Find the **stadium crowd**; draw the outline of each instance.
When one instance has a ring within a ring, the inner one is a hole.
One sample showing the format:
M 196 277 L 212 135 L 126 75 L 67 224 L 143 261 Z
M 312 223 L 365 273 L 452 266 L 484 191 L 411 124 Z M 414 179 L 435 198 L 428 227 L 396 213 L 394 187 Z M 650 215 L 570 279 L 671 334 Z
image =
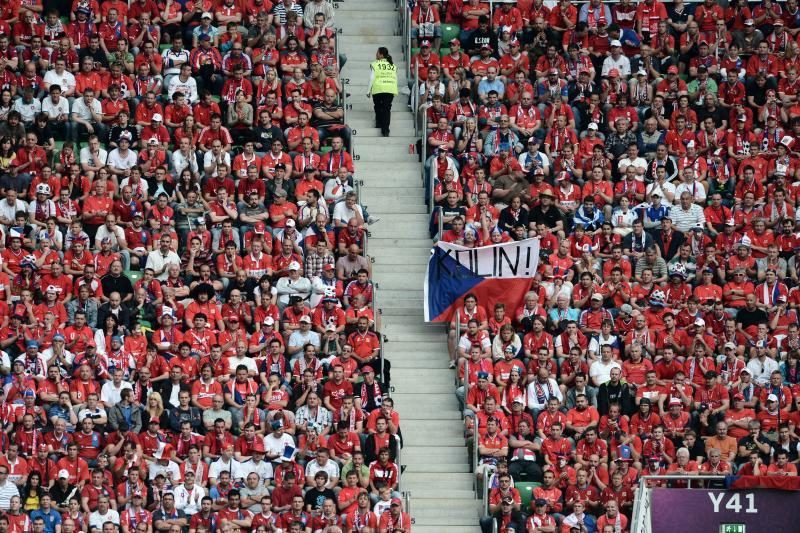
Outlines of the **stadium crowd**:
M 724 7 L 711 0 L 696 2 L 563 0 L 544 6 L 541 0 L 492 3 L 418 0 L 411 15 L 412 77 L 420 81 L 411 94 L 426 135 L 424 160 L 434 211 L 430 233 L 440 240 L 474 248 L 538 237 L 541 258 L 528 292 L 489 302 L 468 294 L 457 304 L 448 339 L 451 363 L 463 385 L 455 392 L 463 409 L 467 446 L 478 451 L 477 477 L 488 486 L 488 513 L 482 521 L 483 531 L 518 532 L 626 532 L 640 476 L 655 474 L 797 476 L 800 378 L 800 238 L 796 208 L 800 193 L 800 118 L 799 85 L 800 15 L 797 1 L 751 3 L 735 0 Z M 648 480 L 648 486 L 686 487 L 687 481 Z M 535 486 L 526 496 L 515 485 Z
M 365 254 L 368 223 L 375 222 L 359 204 L 345 110 L 333 4 L 323 0 L 131 0 L 55 2 L 1 0 L 0 9 L 0 408 L 0 532 L 73 533 L 410 532 L 411 526 L 398 492 L 400 421 L 388 392 L 390 364 L 382 358 L 369 260 Z

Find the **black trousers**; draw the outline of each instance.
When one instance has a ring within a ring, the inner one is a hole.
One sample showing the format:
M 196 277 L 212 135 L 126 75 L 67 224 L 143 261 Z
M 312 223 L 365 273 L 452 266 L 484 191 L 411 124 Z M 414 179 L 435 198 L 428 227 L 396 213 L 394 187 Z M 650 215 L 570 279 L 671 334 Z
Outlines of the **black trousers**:
M 382 131 L 388 131 L 390 127 L 392 102 L 394 97 L 394 95 L 390 93 L 381 93 L 372 95 L 374 105 L 374 109 L 376 117 L 376 125 Z

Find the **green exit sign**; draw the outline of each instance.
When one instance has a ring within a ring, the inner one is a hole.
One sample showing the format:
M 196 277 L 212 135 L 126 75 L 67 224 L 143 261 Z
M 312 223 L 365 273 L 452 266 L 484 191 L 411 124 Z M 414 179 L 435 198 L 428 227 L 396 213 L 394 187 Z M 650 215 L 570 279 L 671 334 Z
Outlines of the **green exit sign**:
M 746 528 L 744 524 L 720 524 L 720 533 L 746 533 Z

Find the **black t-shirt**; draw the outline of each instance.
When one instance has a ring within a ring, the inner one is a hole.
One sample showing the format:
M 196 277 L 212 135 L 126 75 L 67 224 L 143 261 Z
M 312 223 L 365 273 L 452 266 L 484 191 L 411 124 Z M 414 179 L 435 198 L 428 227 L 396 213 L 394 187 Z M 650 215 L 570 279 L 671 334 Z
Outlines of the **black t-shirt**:
M 751 435 L 741 438 L 737 443 L 737 447 L 745 447 L 750 452 L 757 449 L 755 441 Z M 765 464 L 769 464 L 770 457 L 768 453 L 759 452 L 759 456 Z M 749 452 L 748 455 L 743 457 L 737 455 L 736 462 L 738 464 L 745 464 L 749 459 Z M 772 443 L 763 434 L 759 434 L 758 442 L 768 444 Z
M 763 323 L 768 323 L 768 315 L 761 309 L 757 308 L 751 311 L 745 308 L 741 308 L 736 315 L 736 321 L 742 324 L 742 329 L 746 329 L 751 326 L 757 325 Z
M 531 209 L 528 218 L 530 223 L 535 223 L 537 224 L 542 223 L 551 229 L 556 228 L 558 222 L 563 220 L 561 212 L 555 207 L 551 205 L 547 212 L 543 212 L 541 205 L 538 205 Z
M 312 510 L 321 510 L 326 499 L 331 499 L 336 501 L 336 496 L 333 490 L 326 488 L 320 492 L 316 487 L 308 488 L 304 499 L 306 507 L 310 506 Z

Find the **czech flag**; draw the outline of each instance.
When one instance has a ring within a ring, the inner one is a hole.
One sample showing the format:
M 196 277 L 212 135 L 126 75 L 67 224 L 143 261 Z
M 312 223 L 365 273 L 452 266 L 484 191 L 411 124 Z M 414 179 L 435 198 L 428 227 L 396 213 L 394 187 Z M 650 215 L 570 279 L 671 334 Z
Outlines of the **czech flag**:
M 425 321 L 437 323 L 449 322 L 467 294 L 474 294 L 491 317 L 495 302 L 503 302 L 506 306 L 506 312 L 510 317 L 523 300 L 537 269 L 539 256 L 539 238 L 475 248 L 469 248 L 440 241 L 434 247 L 428 264 L 424 287 Z

